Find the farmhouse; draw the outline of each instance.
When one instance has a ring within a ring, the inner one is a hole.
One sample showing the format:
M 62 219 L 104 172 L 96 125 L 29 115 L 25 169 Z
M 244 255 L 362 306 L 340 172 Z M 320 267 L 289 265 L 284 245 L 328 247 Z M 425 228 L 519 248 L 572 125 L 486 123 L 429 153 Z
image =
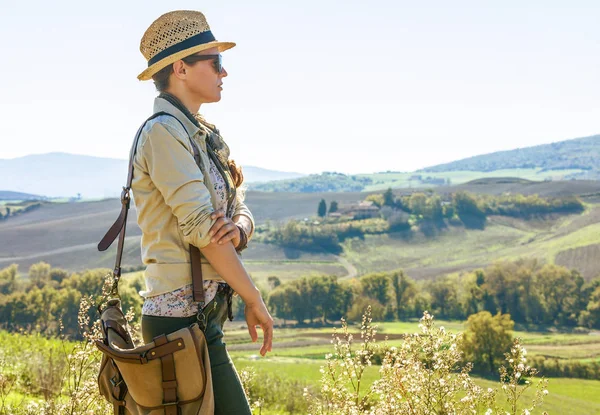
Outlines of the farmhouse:
M 338 212 L 335 212 L 329 215 L 332 216 L 337 213 L 336 217 L 347 216 L 351 217 L 354 219 L 364 219 L 369 218 L 378 217 L 379 215 L 380 208 L 371 201 L 362 201 L 360 202 L 341 205 L 338 209 Z

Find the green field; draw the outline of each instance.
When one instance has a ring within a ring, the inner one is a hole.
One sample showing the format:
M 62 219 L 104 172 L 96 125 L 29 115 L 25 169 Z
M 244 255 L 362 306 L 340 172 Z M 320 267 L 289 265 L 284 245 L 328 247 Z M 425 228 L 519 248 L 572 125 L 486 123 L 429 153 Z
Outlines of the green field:
M 260 374 L 273 374 L 282 379 L 290 379 L 317 392 L 320 376 L 319 367 L 325 363 L 324 355 L 334 350 L 330 343 L 334 326 L 315 328 L 276 328 L 273 349 L 265 358 L 259 355 L 260 342 L 252 344 L 242 321 L 226 322 L 225 339 L 238 371 L 252 369 L 260 379 Z M 543 355 L 548 356 L 553 355 L 561 359 L 600 360 L 600 333 L 566 333 L 547 331 L 516 331 L 514 335 L 522 338 L 530 356 Z M 52 355 L 56 359 L 64 348 L 59 340 L 49 340 L 39 335 L 10 334 L 0 330 L 0 360 L 10 356 L 13 363 L 12 371 L 20 371 L 31 377 L 38 373 L 37 367 L 48 365 L 48 360 Z M 563 378 L 551 378 L 549 386 L 550 392 L 542 409 L 555 414 L 569 413 L 574 414 L 600 414 L 600 381 Z M 382 343 L 389 336 L 388 345 L 400 345 L 402 334 L 419 332 L 418 321 L 405 322 L 388 322 L 378 323 L 377 343 Z M 436 326 L 443 326 L 447 331 L 460 332 L 464 327 L 464 323 L 459 321 L 437 321 Z M 371 366 L 365 371 L 364 384 L 368 385 L 379 378 L 379 367 Z M 16 388 L 12 393 L 9 400 L 15 402 L 24 397 L 28 399 L 38 399 Z M 497 388 L 499 383 L 491 380 L 477 379 L 481 386 Z M 350 330 L 355 336 L 355 346 L 360 343 L 359 327 L 350 325 Z M 0 371 L 9 370 L 7 364 L 1 364 Z M 279 412 L 267 409 L 263 414 L 275 414 Z M 533 397 L 531 390 L 526 396 Z
M 537 331 L 515 331 L 514 336 L 522 339 L 529 352 L 529 356 L 542 356 L 567 360 L 600 361 L 600 332 L 574 333 L 563 333 L 551 327 L 545 330 Z M 309 358 L 315 360 L 323 360 L 324 354 L 331 350 L 330 343 L 332 330 L 332 326 L 321 328 L 281 328 L 277 330 L 273 351 L 269 356 L 276 358 Z M 227 339 L 232 356 L 240 358 L 250 358 L 257 352 L 247 340 L 248 335 L 246 330 L 239 328 L 239 323 L 234 322 L 228 323 Z M 418 322 L 386 322 L 378 323 L 378 333 L 377 338 L 380 343 L 384 341 L 385 337 L 389 337 L 388 344 L 395 345 L 402 343 L 401 335 L 408 333 L 415 333 L 419 331 Z M 447 330 L 453 332 L 461 332 L 464 328 L 463 322 L 453 321 L 437 321 L 436 326 L 442 326 Z M 360 331 L 355 327 L 352 331 L 356 338 L 360 339 Z
M 244 370 L 251 368 L 257 373 L 276 373 L 285 377 L 303 381 L 316 386 L 320 378 L 319 367 L 324 364 L 324 355 L 333 351 L 330 341 L 332 328 L 278 329 L 275 334 L 276 339 L 272 352 L 263 358 L 258 355 L 259 344 L 250 344 L 250 349 L 245 350 L 249 344 L 244 339 L 248 336 L 246 331 L 235 327 L 235 323 L 230 323 L 232 328 L 225 333 L 237 369 Z M 541 409 L 553 414 L 600 414 L 600 380 L 587 380 L 564 378 L 551 378 L 549 385 L 549 393 Z M 600 337 L 599 333 L 587 334 L 578 334 L 516 331 L 514 335 L 522 338 L 530 357 L 542 354 L 548 356 L 548 349 L 554 350 L 560 359 L 580 359 L 584 350 L 596 359 L 600 359 Z M 378 332 L 382 337 L 419 332 L 418 322 L 386 322 L 378 324 Z M 463 322 L 439 321 L 435 325 L 444 327 L 450 331 L 457 332 L 463 330 Z M 374 366 L 368 368 L 365 374 L 365 383 L 369 384 L 379 378 L 378 367 Z M 485 387 L 498 388 L 500 383 L 485 379 L 478 379 L 477 383 Z M 533 399 L 534 390 L 528 390 L 524 396 Z M 355 333 L 355 338 L 360 339 L 358 327 L 354 327 L 351 331 Z M 401 339 L 389 340 L 390 345 L 400 344 Z

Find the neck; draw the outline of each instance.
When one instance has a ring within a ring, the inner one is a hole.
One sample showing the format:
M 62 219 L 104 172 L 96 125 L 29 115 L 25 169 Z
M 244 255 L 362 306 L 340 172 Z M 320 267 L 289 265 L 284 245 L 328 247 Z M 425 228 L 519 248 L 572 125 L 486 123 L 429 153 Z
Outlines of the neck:
M 183 102 L 180 98 L 171 92 L 164 91 L 158 96 L 168 101 L 177 108 L 194 124 L 199 127 L 200 127 L 199 123 L 194 114 L 190 109 L 190 107 Z
M 171 95 L 177 98 L 187 109 L 191 114 L 198 114 L 202 102 L 198 100 L 186 91 L 177 91 L 173 89 L 169 88 L 166 92 Z

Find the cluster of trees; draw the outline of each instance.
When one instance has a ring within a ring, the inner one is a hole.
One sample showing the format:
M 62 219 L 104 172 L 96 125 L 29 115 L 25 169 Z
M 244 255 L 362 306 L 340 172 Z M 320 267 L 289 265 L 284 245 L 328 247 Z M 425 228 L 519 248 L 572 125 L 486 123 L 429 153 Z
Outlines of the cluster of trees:
M 63 333 L 77 337 L 80 335 L 77 318 L 81 297 L 90 295 L 96 302 L 101 298 L 102 288 L 105 282 L 105 276 L 111 271 L 107 269 L 97 269 L 89 270 L 79 273 L 70 273 L 62 269 L 51 267 L 48 263 L 40 262 L 29 267 L 29 279 L 19 278 L 18 265 L 14 264 L 0 270 L 0 320 L 2 328 L 10 330 L 36 327 L 41 333 L 52 334 L 57 332 L 61 320 L 63 328 Z M 143 287 L 143 281 L 139 279 L 133 279 L 126 281 L 122 281 L 119 288 L 125 311 L 131 307 L 139 313 L 141 309 L 142 300 L 138 293 Z
M 482 196 L 486 214 L 516 217 L 521 218 L 528 218 L 547 215 L 553 213 L 581 213 L 585 209 L 583 203 L 575 196 L 547 199 L 549 198 L 542 198 L 537 195 L 527 195 L 516 194 L 514 195 L 504 195 L 495 197 L 487 196 Z
M 274 243 L 284 247 L 298 249 L 310 252 L 328 252 L 336 254 L 342 252 L 342 248 L 340 244 L 340 240 L 337 234 L 332 228 L 328 228 L 317 226 L 312 226 L 296 221 L 290 220 L 283 227 L 272 230 L 264 242 Z
M 484 270 L 479 270 L 460 276 L 448 276 L 423 284 L 415 299 L 421 298 L 438 317 L 448 319 L 464 319 L 480 311 L 499 312 L 510 315 L 515 322 L 525 325 L 541 325 L 584 326 L 590 328 L 600 328 L 600 277 L 587 283 L 577 271 L 551 264 L 542 265 L 535 260 L 520 260 L 513 262 L 500 262 L 490 266 Z
M 423 177 L 423 175 L 414 175 L 409 178 L 409 181 L 415 181 L 419 182 L 423 184 L 430 184 L 438 186 L 447 186 L 451 185 L 451 179 L 449 178 L 430 176 Z
M 484 269 L 458 276 L 450 276 L 431 281 L 418 283 L 399 271 L 367 274 L 359 278 L 340 282 L 334 277 L 315 276 L 278 285 L 269 295 L 269 302 L 275 315 L 282 318 L 296 320 L 301 323 L 319 318 L 323 321 L 337 319 L 346 315 L 350 321 L 368 304 L 372 305 L 374 320 L 386 320 L 419 318 L 426 309 L 439 318 L 465 320 L 471 315 L 482 312 L 509 314 L 516 323 L 530 325 L 584 326 L 590 328 L 600 328 L 600 278 L 586 283 L 579 273 L 560 266 L 550 264 L 542 265 L 534 260 L 520 260 L 515 262 L 501 262 Z M 323 304 L 328 304 L 324 312 Z
M 444 199 L 438 194 L 431 192 L 426 193 L 416 192 L 409 195 L 403 195 L 396 198 L 390 188 L 385 193 L 372 195 L 367 198 L 381 207 L 385 206 L 408 213 L 412 222 L 417 225 L 427 234 L 435 228 L 441 228 L 451 224 L 462 224 L 469 228 L 483 229 L 489 215 L 507 216 L 525 219 L 529 219 L 533 217 L 543 217 L 551 213 L 562 214 L 581 213 L 585 209 L 583 203 L 575 196 L 559 198 L 543 198 L 536 195 L 508 194 L 499 196 L 485 195 L 478 195 L 463 191 L 455 193 Z
M 442 278 L 428 284 L 428 289 L 431 307 L 440 317 L 462 319 L 483 310 L 510 314 L 515 322 L 523 324 L 545 325 L 552 324 L 563 326 L 583 326 L 591 328 L 600 328 L 600 278 L 586 283 L 583 278 L 577 271 L 550 264 L 542 265 L 535 260 L 521 260 L 514 262 L 497 263 L 484 270 L 477 270 L 458 279 L 450 277 Z
M 508 194 L 499 196 L 477 195 L 466 192 L 458 192 L 444 199 L 434 192 L 417 192 L 396 197 L 391 188 L 381 194 L 371 194 L 366 198 L 380 208 L 378 218 L 371 218 L 371 222 L 360 219 L 335 223 L 326 222 L 316 225 L 290 221 L 283 228 L 274 229 L 266 241 L 287 247 L 311 251 L 338 253 L 342 251 L 340 242 L 349 237 L 363 237 L 367 234 L 375 234 L 391 232 L 410 232 L 416 227 L 427 236 L 436 236 L 440 230 L 450 225 L 462 225 L 471 229 L 484 229 L 489 215 L 497 215 L 528 219 L 554 214 L 579 213 L 584 210 L 584 204 L 576 197 L 554 198 L 542 198 L 537 195 Z M 337 201 L 331 201 L 328 210 L 326 201 L 321 198 L 317 210 L 318 216 L 323 218 L 329 213 L 335 212 L 339 209 Z
M 378 320 L 393 320 L 397 318 L 412 318 L 426 310 L 427 304 L 418 300 L 416 304 L 411 299 L 417 291 L 415 282 L 401 272 L 368 274 L 358 279 L 340 281 L 334 276 L 312 276 L 277 285 L 268 295 L 268 304 L 273 314 L 285 320 L 296 320 L 297 324 L 313 323 L 317 321 L 324 323 L 330 320 L 338 320 L 343 316 L 349 321 L 358 321 L 367 305 L 371 305 L 373 319 Z
M 316 320 L 324 323 L 330 320 L 338 320 L 353 305 L 354 293 L 350 285 L 340 283 L 335 276 L 311 276 L 313 277 L 299 279 L 288 283 L 280 284 L 269 294 L 268 303 L 272 313 L 285 320 L 295 320 L 302 324 L 306 319 L 312 323 Z
M 340 243 L 348 238 L 355 237 L 362 238 L 367 234 L 379 234 L 389 232 L 390 226 L 386 220 L 378 218 L 367 219 L 347 221 L 336 223 L 325 223 L 317 225 L 292 220 L 287 222 L 283 227 L 274 228 L 263 239 L 264 242 L 277 244 L 286 248 L 292 248 L 312 252 L 327 252 L 335 254 L 341 253 L 343 249 Z
M 334 200 L 330 202 L 330 206 L 328 211 L 327 206 L 325 199 L 321 199 L 318 206 L 317 213 L 319 217 L 324 217 L 329 213 L 333 213 L 338 211 L 338 202 Z
M 352 175 L 347 175 L 335 172 L 325 172 L 321 174 L 315 174 L 300 178 L 275 181 L 250 185 L 250 189 L 259 191 L 276 192 L 300 192 L 304 193 L 327 192 L 360 192 L 368 185 L 372 184 L 373 180 L 367 177 Z

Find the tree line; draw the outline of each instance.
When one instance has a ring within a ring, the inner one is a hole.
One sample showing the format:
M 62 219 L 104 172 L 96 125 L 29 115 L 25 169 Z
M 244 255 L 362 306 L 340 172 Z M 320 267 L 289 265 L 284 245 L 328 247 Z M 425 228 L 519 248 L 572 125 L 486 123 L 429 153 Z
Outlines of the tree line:
M 586 282 L 577 271 L 551 264 L 542 264 L 535 260 L 519 260 L 512 262 L 501 262 L 461 275 L 445 276 L 432 281 L 415 281 L 402 271 L 371 273 L 353 279 L 340 281 L 336 276 L 320 275 L 305 277 L 283 283 L 275 276 L 269 278 L 270 291 L 264 293 L 275 316 L 301 324 L 332 321 L 345 317 L 350 321 L 357 320 L 367 305 L 371 305 L 374 320 L 403 320 L 421 317 L 425 309 L 442 319 L 466 320 L 470 315 L 483 311 L 494 313 L 510 314 L 515 323 L 526 325 L 554 325 L 572 327 L 578 326 L 600 329 L 600 278 Z M 29 326 L 39 326 L 41 331 L 52 331 L 61 317 L 66 330 L 77 329 L 76 314 L 81 296 L 92 296 L 95 300 L 100 298 L 108 269 L 96 269 L 75 273 L 71 273 L 42 262 L 31 266 L 28 279 L 20 278 L 16 263 L 0 270 L 0 320 L 7 329 Z M 120 289 L 125 309 L 131 307 L 140 314 L 142 299 L 138 293 L 143 287 L 143 281 L 140 277 L 121 280 Z
M 420 317 L 427 309 L 439 318 L 463 320 L 481 311 L 509 314 L 516 323 L 527 325 L 554 325 L 572 327 L 600 328 L 600 277 L 588 282 L 576 271 L 552 264 L 542 264 L 535 260 L 519 260 L 512 262 L 499 262 L 489 266 L 460 276 L 448 276 L 425 282 L 417 282 L 401 271 L 366 274 L 357 279 L 341 281 L 332 276 L 312 276 L 280 284 L 270 292 L 268 302 L 276 316 L 289 320 L 295 320 L 300 324 L 336 320 L 345 315 L 351 322 L 367 304 L 371 304 L 374 320 L 403 320 Z
M 105 276 L 111 271 L 107 269 L 94 269 L 76 273 L 71 273 L 59 268 L 53 268 L 45 262 L 33 264 L 29 269 L 29 279 L 20 278 L 17 263 L 0 270 L 0 327 L 12 331 L 20 329 L 32 329 L 49 335 L 58 333 L 59 321 L 63 327 L 63 333 L 80 338 L 77 315 L 82 297 L 87 296 L 98 302 L 102 295 L 102 290 L 105 283 Z M 143 281 L 139 278 L 135 279 L 121 280 L 119 290 L 125 311 L 131 307 L 139 315 L 141 311 L 142 299 L 138 293 L 143 287 Z

